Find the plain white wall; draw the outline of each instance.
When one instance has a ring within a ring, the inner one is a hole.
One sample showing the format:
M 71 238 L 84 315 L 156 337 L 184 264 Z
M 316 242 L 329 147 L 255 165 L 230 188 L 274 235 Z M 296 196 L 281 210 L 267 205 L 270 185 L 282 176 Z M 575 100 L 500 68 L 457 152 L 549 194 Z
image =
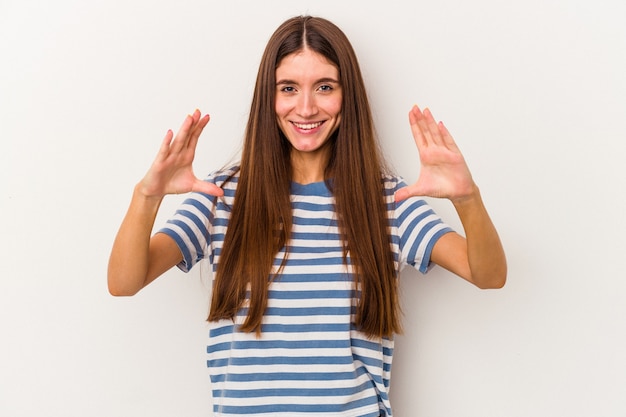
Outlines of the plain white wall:
M 391 394 L 397 417 L 577 417 L 626 415 L 626 246 L 624 242 L 626 127 L 626 11 L 622 0 L 492 0 L 390 1 L 372 4 L 360 1 L 269 1 L 250 2 L 113 0 L 90 1 L 0 0 L 0 209 L 3 217 L 0 271 L 0 415 L 10 417 L 55 416 L 210 416 L 209 386 L 205 358 L 208 282 L 206 266 L 186 275 L 173 270 L 133 298 L 112 298 L 106 290 L 106 266 L 112 240 L 130 199 L 132 188 L 148 167 L 167 128 L 177 129 L 186 114 L 198 108 L 213 115 L 199 146 L 196 168 L 200 177 L 229 161 L 238 151 L 260 56 L 270 34 L 282 20 L 302 12 L 331 18 L 348 34 L 359 56 L 384 146 L 397 171 L 413 182 L 420 168 L 407 121 L 407 112 L 413 103 L 431 107 L 436 117 L 445 121 L 464 153 L 505 244 L 510 266 L 508 285 L 501 291 L 480 291 L 438 268 L 425 276 L 409 270 L 402 277 L 405 334 L 397 339 Z M 448 202 L 433 200 L 432 204 L 454 226 L 460 225 Z M 165 200 L 157 225 L 170 215 L 180 200 L 175 197 Z

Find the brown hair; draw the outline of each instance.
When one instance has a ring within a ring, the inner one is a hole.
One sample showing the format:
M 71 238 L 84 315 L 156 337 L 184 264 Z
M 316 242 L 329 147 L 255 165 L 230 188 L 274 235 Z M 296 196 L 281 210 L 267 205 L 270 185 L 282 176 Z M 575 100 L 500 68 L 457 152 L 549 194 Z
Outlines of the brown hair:
M 325 171 L 325 178 L 334 195 L 339 228 L 344 240 L 344 263 L 349 251 L 359 296 L 357 302 L 356 325 L 359 330 L 372 336 L 389 336 L 400 330 L 396 272 L 390 241 L 382 177 L 385 169 L 374 131 L 372 115 L 356 55 L 347 37 L 336 25 L 320 17 L 302 16 L 288 19 L 271 36 L 261 60 L 245 136 L 237 188 L 228 227 L 217 268 L 208 320 L 232 319 L 245 301 L 247 288 L 250 283 L 250 295 L 248 315 L 241 330 L 260 332 L 262 319 L 267 303 L 269 280 L 274 258 L 279 250 L 286 246 L 291 229 L 290 185 L 292 174 L 290 159 L 290 145 L 280 130 L 276 118 L 275 106 L 276 84 L 275 71 L 282 59 L 306 47 L 324 56 L 338 68 L 343 95 L 341 123 L 331 140 L 330 158 Z

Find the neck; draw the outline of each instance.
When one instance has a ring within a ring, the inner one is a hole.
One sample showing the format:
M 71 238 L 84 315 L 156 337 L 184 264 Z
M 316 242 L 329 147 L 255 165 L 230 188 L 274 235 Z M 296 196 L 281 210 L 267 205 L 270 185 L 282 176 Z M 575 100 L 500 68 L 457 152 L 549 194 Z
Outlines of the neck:
M 291 160 L 293 176 L 292 180 L 300 184 L 308 184 L 323 181 L 325 171 L 328 161 L 328 156 L 327 152 L 317 152 L 313 154 L 292 153 Z
M 308 184 L 323 181 L 324 179 L 324 171 L 320 169 L 315 171 L 309 170 L 303 170 L 294 165 L 293 170 L 293 176 L 292 180 L 297 183 L 305 185 Z

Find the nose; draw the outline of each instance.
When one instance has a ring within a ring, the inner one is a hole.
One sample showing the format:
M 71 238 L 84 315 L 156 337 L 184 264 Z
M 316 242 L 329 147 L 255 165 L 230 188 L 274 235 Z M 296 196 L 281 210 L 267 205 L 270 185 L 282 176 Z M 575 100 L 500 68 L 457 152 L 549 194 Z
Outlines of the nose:
M 298 115 L 304 118 L 309 118 L 313 116 L 318 113 L 318 109 L 315 96 L 313 93 L 307 92 L 302 92 L 298 98 L 297 106 L 296 110 Z

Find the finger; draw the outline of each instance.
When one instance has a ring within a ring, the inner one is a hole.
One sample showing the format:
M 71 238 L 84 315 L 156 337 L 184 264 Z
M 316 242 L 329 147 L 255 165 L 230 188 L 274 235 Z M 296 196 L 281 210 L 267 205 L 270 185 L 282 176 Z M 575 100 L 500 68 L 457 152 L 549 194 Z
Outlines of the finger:
M 431 112 L 429 108 L 426 108 L 422 111 L 416 113 L 418 125 L 424 137 L 427 146 L 433 144 L 438 145 L 441 141 L 438 135 L 438 130 L 433 128 L 433 124 L 434 120 Z
M 407 186 L 396 191 L 394 198 L 396 203 L 400 202 L 404 200 L 410 196 L 410 194 L 407 189 Z
M 443 139 L 443 141 L 447 148 L 453 150 L 458 150 L 458 147 L 452 136 L 443 122 L 439 121 L 438 126 L 439 130 Z
M 207 114 L 198 120 L 196 124 L 190 133 L 190 136 L 187 145 L 187 147 L 194 150 L 194 153 L 197 145 L 198 140 L 203 130 L 206 126 L 210 120 L 210 116 Z
M 201 119 L 201 113 L 199 109 L 195 109 L 193 113 L 190 114 L 192 121 L 189 131 L 191 135 L 198 125 Z
M 186 147 L 189 139 L 189 132 L 194 122 L 192 115 L 187 115 L 181 126 L 175 136 L 170 146 L 171 152 L 178 153 L 182 149 Z
M 192 191 L 199 192 L 219 197 L 224 195 L 224 190 L 216 185 L 210 182 L 206 181 L 196 180 L 192 186 Z
M 193 113 L 191 115 L 192 119 L 194 124 L 197 123 L 200 118 L 201 114 L 200 110 L 199 109 L 195 109 Z
M 433 143 L 432 133 L 426 115 L 427 112 L 429 112 L 428 108 L 425 108 L 424 111 L 420 110 L 416 105 L 414 109 L 414 114 L 416 121 L 417 125 L 419 128 L 425 140 L 426 145 Z
M 396 191 L 394 198 L 395 198 L 395 202 L 400 202 L 410 197 L 423 195 L 423 194 L 418 187 L 417 188 L 415 184 L 412 184 L 414 185 L 406 186 Z
M 419 150 L 422 146 L 423 147 L 427 146 L 427 141 L 424 135 L 419 121 L 423 116 L 418 106 L 415 104 L 409 113 L 409 120 L 412 133 L 416 144 Z
M 433 143 L 438 144 L 444 143 L 440 133 L 438 125 L 433 116 L 429 108 L 426 108 L 423 113 L 424 117 L 423 122 L 424 129 L 428 131 L 430 135 L 428 135 L 431 139 Z
M 170 145 L 172 141 L 173 137 L 173 133 L 171 129 L 169 129 L 163 139 L 158 152 L 157 155 L 157 159 L 158 159 L 162 160 L 166 158 L 169 153 L 170 149 Z

